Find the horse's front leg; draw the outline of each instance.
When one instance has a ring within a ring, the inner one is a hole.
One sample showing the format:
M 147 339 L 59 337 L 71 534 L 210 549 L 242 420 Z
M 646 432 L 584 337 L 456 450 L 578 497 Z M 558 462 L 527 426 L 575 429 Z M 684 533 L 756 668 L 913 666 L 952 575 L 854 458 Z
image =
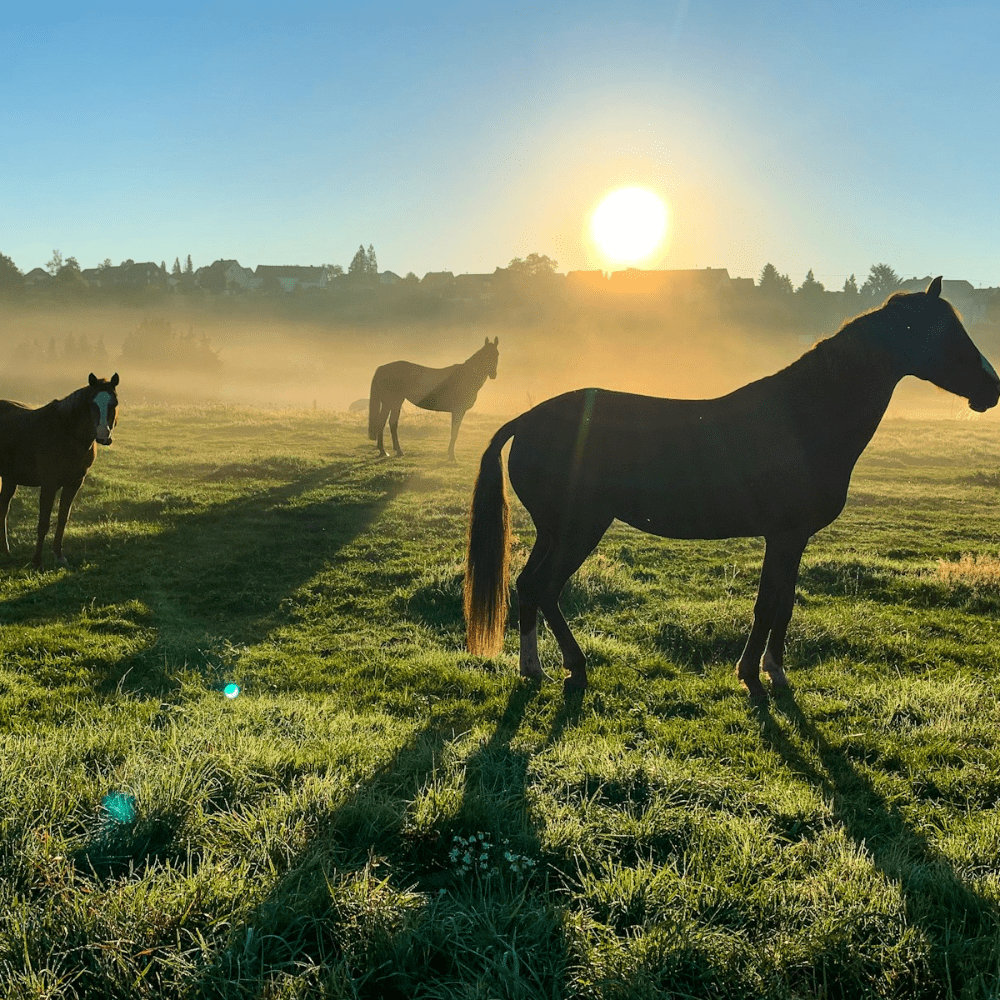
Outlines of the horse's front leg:
M 39 517 L 37 531 L 37 543 L 32 562 L 35 569 L 41 569 L 43 543 L 50 526 L 51 513 L 58 486 L 45 484 L 41 486 L 39 497 Z
M 54 540 L 54 549 L 57 565 L 65 566 L 69 564 L 62 553 L 62 542 L 65 528 L 69 518 L 73 501 L 83 482 L 83 478 L 77 481 L 64 485 L 62 489 L 56 530 Z
M 737 676 L 752 700 L 766 700 L 767 694 L 759 675 L 762 654 L 765 668 L 776 690 L 786 689 L 788 684 L 783 667 L 784 641 L 794 602 L 794 593 L 801 557 L 808 537 L 782 535 L 765 539 L 765 553 L 751 631 L 736 670 Z
M 0 540 L 5 554 L 10 554 L 10 549 L 7 534 L 7 517 L 11 501 L 16 492 L 17 486 L 9 477 L 2 481 L 2 486 L 0 486 Z
M 451 433 L 450 442 L 448 450 L 448 457 L 450 461 L 455 461 L 455 445 L 461 424 L 465 414 L 466 410 L 453 411 L 451 415 Z

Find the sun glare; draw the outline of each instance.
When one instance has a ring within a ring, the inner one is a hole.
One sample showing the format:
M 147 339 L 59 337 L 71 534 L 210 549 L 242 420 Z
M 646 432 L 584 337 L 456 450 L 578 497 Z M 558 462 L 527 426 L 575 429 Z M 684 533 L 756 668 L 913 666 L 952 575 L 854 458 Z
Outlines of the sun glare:
M 625 188 L 616 190 L 607 195 L 595 211 L 591 220 L 591 229 L 594 240 L 605 256 L 614 261 L 635 261 L 649 255 L 658 245 L 662 239 L 666 228 L 666 210 L 662 201 L 650 191 L 640 188 Z

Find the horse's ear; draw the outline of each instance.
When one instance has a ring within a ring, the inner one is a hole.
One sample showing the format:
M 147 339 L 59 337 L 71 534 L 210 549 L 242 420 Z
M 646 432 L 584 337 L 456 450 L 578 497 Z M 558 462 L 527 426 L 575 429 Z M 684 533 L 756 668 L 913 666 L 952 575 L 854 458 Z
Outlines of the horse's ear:
M 935 277 L 926 290 L 926 294 L 932 298 L 936 298 L 940 297 L 942 289 L 942 276 Z
M 96 386 L 98 381 L 94 373 L 89 373 L 89 386 Z
M 494 340 L 494 346 L 498 346 L 498 341 L 499 339 L 497 335 Z
M 489 340 L 488 336 L 485 338 L 484 345 L 485 346 L 489 345 Z
M 119 377 L 118 372 L 114 373 L 110 381 L 111 387 L 116 387 L 119 383 Z

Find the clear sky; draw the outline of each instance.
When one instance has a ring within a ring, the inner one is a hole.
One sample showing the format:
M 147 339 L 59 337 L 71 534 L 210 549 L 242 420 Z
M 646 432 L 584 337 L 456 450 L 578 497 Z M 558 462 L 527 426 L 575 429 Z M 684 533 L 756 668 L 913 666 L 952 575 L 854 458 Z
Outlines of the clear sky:
M 534 251 L 550 255 L 562 270 L 603 266 L 586 240 L 586 220 L 603 194 L 617 186 L 647 185 L 668 203 L 669 238 L 649 267 L 727 267 L 733 276 L 756 277 L 768 261 L 799 284 L 809 268 L 831 288 L 883 261 L 904 277 L 934 274 L 1000 286 L 1000 77 L 998 4 L 661 0 L 655 3 L 343 3 L 70 4 L 7 5 L 0 30 L 0 78 L 5 109 L 0 124 L 0 249 L 24 271 L 46 263 L 55 247 L 85 267 L 128 258 L 168 263 L 190 254 L 196 267 L 222 257 L 244 264 L 348 264 L 359 244 L 374 244 L 382 270 L 482 272 Z

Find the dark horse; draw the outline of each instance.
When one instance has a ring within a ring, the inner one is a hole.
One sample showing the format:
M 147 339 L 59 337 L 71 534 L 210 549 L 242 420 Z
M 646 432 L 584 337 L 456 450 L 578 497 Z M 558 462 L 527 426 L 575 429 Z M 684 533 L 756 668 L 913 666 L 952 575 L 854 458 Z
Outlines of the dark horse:
M 751 631 L 737 666 L 737 676 L 753 698 L 767 697 L 759 675 L 760 658 L 775 690 L 788 686 L 783 667 L 784 640 L 792 611 L 800 558 L 810 536 L 834 520 L 844 507 L 853 466 L 875 432 L 900 378 L 911 373 L 965 398 L 976 412 L 995 406 L 1000 398 L 1000 378 L 970 339 L 951 305 L 940 297 L 941 278 L 934 279 L 924 293 L 895 293 L 880 307 L 850 321 L 787 368 L 714 400 L 673 400 L 595 389 L 578 390 L 547 400 L 499 428 L 484 454 L 472 500 L 465 586 L 465 611 L 470 652 L 494 656 L 501 648 L 507 613 L 510 528 L 500 451 L 513 436 L 508 465 L 511 484 L 537 526 L 536 544 L 516 582 L 520 609 L 520 673 L 540 678 L 536 625 L 539 608 L 547 620 L 563 654 L 567 691 L 587 687 L 586 660 L 557 605 L 561 590 L 616 518 L 649 533 L 676 538 L 765 537 L 765 552 Z
M 57 565 L 67 565 L 62 553 L 62 539 L 73 501 L 96 455 L 96 444 L 110 445 L 116 420 L 118 373 L 109 380 L 99 379 L 91 372 L 88 385 L 36 409 L 8 400 L 0 400 L 0 532 L 5 553 L 10 553 L 5 522 L 11 501 L 19 485 L 40 487 L 39 520 L 33 566 L 41 567 L 43 542 L 50 526 L 51 513 L 56 493 L 62 487 L 54 545 Z
M 376 441 L 381 456 L 386 456 L 383 440 L 384 427 L 388 418 L 395 455 L 402 456 L 397 431 L 401 407 L 405 399 L 424 409 L 451 412 L 451 436 L 447 456 L 454 461 L 454 448 L 460 426 L 465 414 L 474 404 L 486 378 L 496 379 L 498 359 L 498 337 L 491 343 L 487 336 L 484 346 L 463 363 L 437 369 L 425 367 L 408 361 L 399 361 L 380 366 L 376 371 L 372 381 L 369 404 L 369 438 Z

